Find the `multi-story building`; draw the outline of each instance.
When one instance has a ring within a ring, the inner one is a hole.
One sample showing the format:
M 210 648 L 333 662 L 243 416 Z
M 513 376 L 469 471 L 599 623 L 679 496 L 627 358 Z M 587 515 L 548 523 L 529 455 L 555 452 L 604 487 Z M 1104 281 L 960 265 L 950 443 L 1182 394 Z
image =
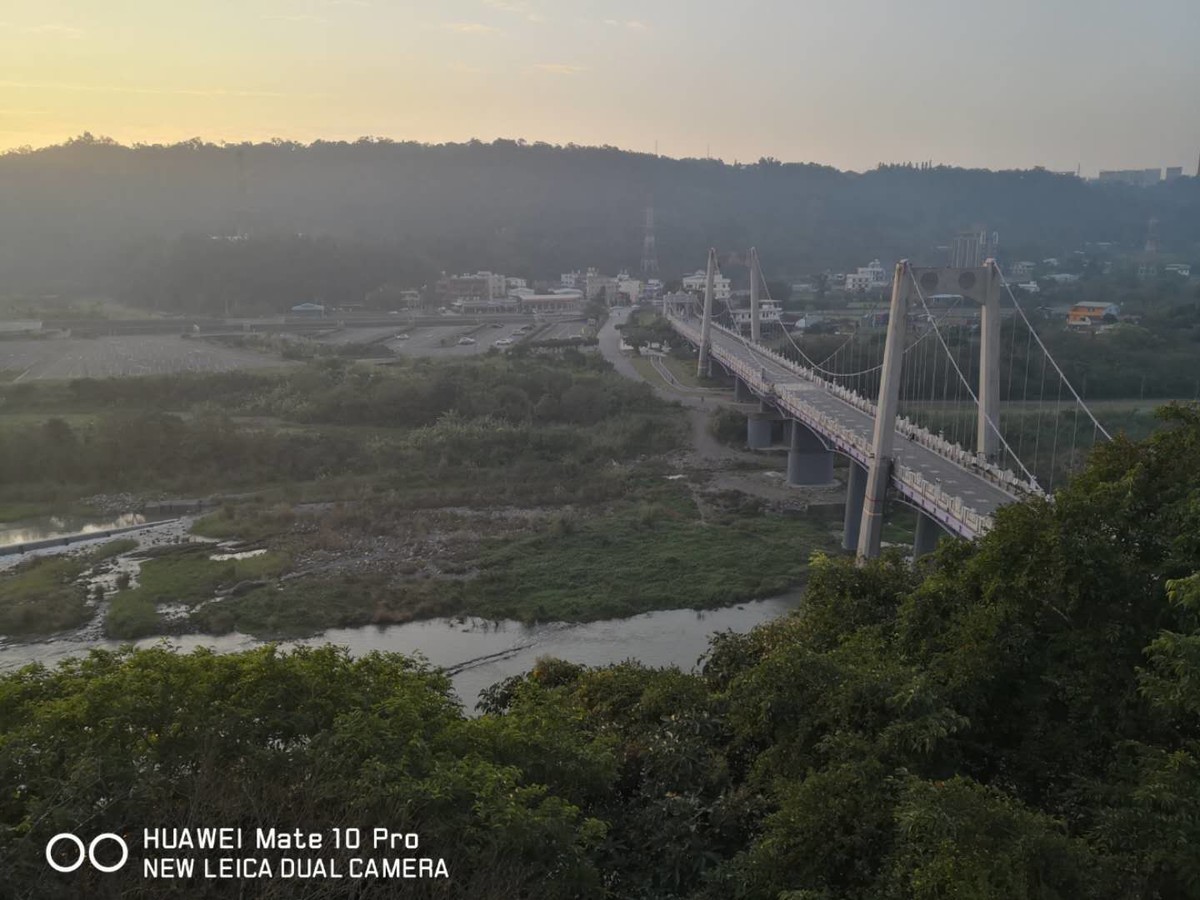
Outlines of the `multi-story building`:
M 485 271 L 481 271 L 473 274 L 450 276 L 443 276 L 437 283 L 438 296 L 449 303 L 458 300 L 491 300 L 503 298 L 507 292 L 505 276 Z
M 1102 183 L 1121 183 L 1137 187 L 1146 187 L 1158 184 L 1162 177 L 1162 171 L 1158 168 L 1149 168 L 1147 169 L 1113 170 L 1103 170 L 1099 172 L 1098 181 Z
M 601 300 L 610 306 L 619 304 L 619 288 L 618 279 L 613 277 L 600 275 L 596 269 L 589 269 L 584 282 L 583 295 L 585 301 Z
M 760 316 L 760 328 L 766 329 L 781 325 L 781 309 L 775 301 L 767 299 L 761 299 L 759 304 Z M 751 311 L 749 307 L 733 309 L 733 321 L 736 328 L 741 332 L 749 334 L 751 330 Z
M 954 268 L 973 268 L 981 266 L 987 259 L 996 257 L 999 239 L 998 232 L 988 233 L 985 226 L 977 226 L 971 230 L 959 233 L 950 244 L 950 266 Z
M 683 277 L 682 286 L 685 291 L 694 291 L 703 293 L 706 289 L 707 275 L 704 270 L 697 270 L 697 272 Z M 718 273 L 714 274 L 714 301 L 727 301 L 731 295 L 731 280 Z
M 1012 266 L 1011 273 L 1015 278 L 1027 279 L 1031 277 L 1035 268 L 1035 263 L 1028 261 L 1021 261 L 1016 263 Z
M 878 259 L 874 259 L 865 267 L 860 267 L 853 273 L 849 273 L 844 276 L 843 287 L 848 292 L 859 292 L 887 286 L 890 282 L 888 274 Z

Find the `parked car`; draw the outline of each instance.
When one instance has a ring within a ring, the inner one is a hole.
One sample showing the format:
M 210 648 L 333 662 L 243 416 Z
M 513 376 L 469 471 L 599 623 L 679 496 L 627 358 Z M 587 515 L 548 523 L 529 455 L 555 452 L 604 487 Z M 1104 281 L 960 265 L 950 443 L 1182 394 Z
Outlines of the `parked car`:
M 500 338 L 494 342 L 494 346 L 500 347 L 505 346 L 510 346 L 515 342 L 510 338 Z
M 464 336 L 457 341 L 458 345 L 472 345 L 476 344 L 476 340 L 473 338 L 468 336 Z

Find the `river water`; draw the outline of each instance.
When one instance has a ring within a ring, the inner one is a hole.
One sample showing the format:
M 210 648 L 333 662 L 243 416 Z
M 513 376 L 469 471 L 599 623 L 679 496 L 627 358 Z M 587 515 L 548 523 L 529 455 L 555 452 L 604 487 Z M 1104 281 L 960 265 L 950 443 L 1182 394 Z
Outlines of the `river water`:
M 383 627 L 331 630 L 315 638 L 281 643 L 285 647 L 331 643 L 347 647 L 353 656 L 377 650 L 423 656 L 432 664 L 450 671 L 456 691 L 468 711 L 473 710 L 482 689 L 507 677 L 528 671 L 542 655 L 595 666 L 633 659 L 653 667 L 674 665 L 689 671 L 707 649 L 709 636 L 722 631 L 745 632 L 796 607 L 799 595 L 788 595 L 717 610 L 671 610 L 654 612 L 629 618 L 586 623 L 527 626 L 515 621 L 456 620 L 438 619 Z M 30 643 L 13 643 L 0 646 L 0 670 L 11 669 L 36 661 L 49 665 L 93 648 L 117 649 L 122 643 L 93 637 L 80 639 L 60 638 Z M 237 633 L 223 636 L 187 635 L 167 639 L 153 638 L 136 642 L 142 648 L 165 642 L 184 653 L 202 645 L 220 652 L 233 652 L 261 645 L 258 640 Z
M 32 543 L 41 540 L 105 531 L 133 526 L 146 522 L 146 516 L 136 513 L 127 513 L 121 515 L 105 517 L 54 516 L 17 522 L 11 522 L 0 525 L 0 547 L 19 544 Z

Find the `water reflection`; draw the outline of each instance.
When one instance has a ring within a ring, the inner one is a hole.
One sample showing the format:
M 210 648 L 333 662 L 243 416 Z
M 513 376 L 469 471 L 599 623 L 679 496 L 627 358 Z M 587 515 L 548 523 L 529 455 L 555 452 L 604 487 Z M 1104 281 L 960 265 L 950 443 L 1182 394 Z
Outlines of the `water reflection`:
M 127 513 L 122 515 L 100 519 L 94 517 L 72 516 L 53 516 L 19 522 L 6 523 L 0 529 L 0 547 L 82 534 L 87 534 L 142 524 L 146 522 L 146 517 L 139 513 Z
M 377 650 L 422 655 L 431 663 L 447 670 L 468 711 L 472 711 L 482 690 L 497 681 L 529 670 L 540 656 L 553 656 L 593 666 L 633 659 L 654 667 L 675 665 L 689 671 L 707 649 L 710 635 L 727 630 L 743 633 L 796 607 L 798 596 L 794 594 L 717 610 L 666 610 L 627 618 L 580 624 L 523 625 L 514 621 L 457 620 L 439 619 L 391 626 L 331 630 L 317 638 L 284 643 L 288 646 L 333 643 L 347 647 L 354 656 Z M 0 647 L 0 669 L 11 669 L 37 660 L 48 665 L 95 647 L 117 648 L 119 641 L 57 639 L 34 644 L 15 644 Z M 232 652 L 258 646 L 258 641 L 242 634 L 220 636 L 190 635 L 170 639 L 170 644 L 184 653 L 202 645 L 220 652 Z M 162 639 L 147 639 L 136 643 L 143 647 L 160 643 Z

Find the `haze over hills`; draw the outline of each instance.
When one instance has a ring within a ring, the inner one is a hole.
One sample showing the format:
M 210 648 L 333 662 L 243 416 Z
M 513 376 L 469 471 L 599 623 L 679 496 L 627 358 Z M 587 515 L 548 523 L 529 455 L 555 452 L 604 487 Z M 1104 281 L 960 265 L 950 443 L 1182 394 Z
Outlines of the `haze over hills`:
M 199 251 L 198 240 L 248 232 L 263 251 L 241 264 L 284 295 L 303 290 L 334 300 L 353 298 L 382 283 L 421 284 L 440 270 L 488 268 L 538 278 L 589 265 L 635 269 L 640 258 L 644 205 L 654 197 L 660 265 L 668 277 L 697 268 L 709 244 L 730 252 L 756 244 L 770 277 L 784 278 L 864 263 L 870 258 L 932 260 L 955 231 L 981 222 L 1001 234 L 1001 255 L 1010 260 L 1068 251 L 1088 241 L 1111 241 L 1130 253 L 1141 249 L 1149 218 L 1157 218 L 1161 252 L 1200 258 L 1200 179 L 1186 178 L 1149 188 L 1095 184 L 1042 170 L 992 172 L 941 167 L 885 166 L 861 174 L 771 160 L 737 166 L 711 160 L 668 158 L 603 148 L 507 142 L 430 145 L 363 139 L 354 143 L 183 144 L 127 147 L 85 135 L 59 146 L 0 155 L 0 265 L 8 290 L 105 291 L 145 298 L 170 280 L 163 272 L 182 265 L 204 272 L 215 249 Z M 308 243 L 295 247 L 298 232 Z

